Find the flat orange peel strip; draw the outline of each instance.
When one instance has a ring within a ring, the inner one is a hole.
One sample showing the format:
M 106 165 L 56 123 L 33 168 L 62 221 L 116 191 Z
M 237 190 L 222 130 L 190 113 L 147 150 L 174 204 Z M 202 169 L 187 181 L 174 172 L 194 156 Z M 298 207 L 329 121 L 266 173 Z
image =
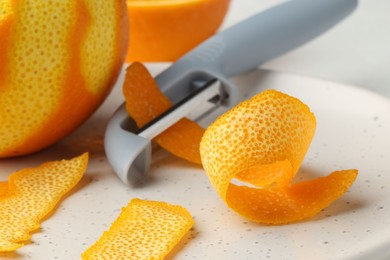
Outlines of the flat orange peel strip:
M 243 102 L 223 115 L 207 128 L 200 145 L 200 151 L 203 165 L 211 183 L 223 200 L 233 209 L 240 214 L 254 221 L 269 224 L 279 224 L 297 221 L 313 216 L 343 194 L 353 183 L 357 174 L 357 170 L 349 170 L 336 172 L 328 176 L 303 183 L 289 184 L 298 170 L 309 147 L 316 128 L 316 120 L 309 108 L 298 99 L 274 90 L 269 90 L 255 96 L 251 99 Z M 304 193 L 313 188 L 317 189 L 318 193 L 312 193 L 309 200 L 298 200 L 299 195 Z M 251 185 L 243 185 L 239 186 L 232 183 L 235 179 L 246 182 Z
M 134 62 L 127 68 L 125 80 L 123 86 L 123 91 L 126 101 L 126 109 L 131 116 L 140 128 L 161 114 L 172 106 L 172 102 L 160 91 L 157 84 L 146 68 L 140 62 Z M 196 123 L 188 119 L 184 118 L 155 138 L 153 140 L 166 150 L 179 157 L 197 164 L 201 164 L 199 149 L 200 140 L 205 130 Z
M 30 232 L 39 228 L 41 220 L 53 210 L 62 197 L 76 185 L 82 177 L 86 169 L 88 162 L 88 155 L 87 153 L 70 160 L 57 161 L 45 163 L 38 167 L 25 169 L 9 175 L 8 186 L 8 190 L 0 196 L 0 252 L 13 251 L 22 246 L 24 241 L 31 238 Z
M 157 259 L 163 259 L 192 227 L 194 223 L 191 215 L 185 208 L 163 202 L 134 199 L 122 210 L 120 215 L 112 225 L 108 231 L 104 232 L 99 240 L 82 254 L 82 259 Z

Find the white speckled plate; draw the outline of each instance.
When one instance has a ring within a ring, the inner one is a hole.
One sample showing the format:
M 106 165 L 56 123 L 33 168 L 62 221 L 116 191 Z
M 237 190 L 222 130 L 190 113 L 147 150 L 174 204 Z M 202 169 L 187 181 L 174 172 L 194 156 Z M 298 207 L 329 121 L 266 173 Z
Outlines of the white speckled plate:
M 116 218 L 122 207 L 135 197 L 153 200 L 160 200 L 186 207 L 193 214 L 196 225 L 170 255 L 168 259 L 325 259 L 388 259 L 390 253 L 390 100 L 361 89 L 304 77 L 264 71 L 257 71 L 234 80 L 243 90 L 243 95 L 249 95 L 267 88 L 274 88 L 297 97 L 309 105 L 317 117 L 318 125 L 316 135 L 296 180 L 311 179 L 339 169 L 357 168 L 360 172 L 356 182 L 348 193 L 313 219 L 289 225 L 275 226 L 259 225 L 246 220 L 229 210 L 214 192 L 201 168 L 174 157 L 160 149 L 154 152 L 150 179 L 140 187 L 125 187 L 112 171 L 105 158 L 102 144 L 105 125 L 110 115 L 123 100 L 118 85 L 107 101 L 85 125 L 68 138 L 47 150 L 27 157 L 0 161 L 0 180 L 5 180 L 8 174 L 20 168 L 39 164 L 44 161 L 74 156 L 88 150 L 91 154 L 90 165 L 85 177 L 69 197 L 63 200 L 54 213 L 42 223 L 42 228 L 33 234 L 31 242 L 14 253 L 0 255 L 6 259 L 79 259 L 81 253 L 97 240 Z M 162 66 L 150 66 L 155 73 Z

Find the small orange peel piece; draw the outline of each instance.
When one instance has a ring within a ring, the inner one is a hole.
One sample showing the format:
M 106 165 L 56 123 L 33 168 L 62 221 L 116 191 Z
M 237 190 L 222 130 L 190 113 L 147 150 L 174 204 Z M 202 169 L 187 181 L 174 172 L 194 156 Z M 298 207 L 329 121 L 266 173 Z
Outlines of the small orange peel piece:
M 123 86 L 123 92 L 126 102 L 126 109 L 130 115 L 135 121 L 138 127 L 142 127 L 172 106 L 172 102 L 160 91 L 156 82 L 145 66 L 142 63 L 134 62 L 127 69 L 125 79 Z
M 146 68 L 140 62 L 134 62 L 127 68 L 125 80 L 123 86 L 123 91 L 126 101 L 126 108 L 129 114 L 137 124 L 138 127 L 141 127 L 155 118 L 171 107 L 172 103 L 159 89 L 157 84 Z M 156 137 L 153 140 L 166 150 L 179 157 L 197 164 L 201 164 L 199 149 L 200 140 L 205 130 L 196 123 L 184 117 L 174 125 Z
M 131 259 L 133 260 L 140 259 L 144 260 L 149 259 L 163 259 L 174 247 L 190 229 L 193 226 L 194 222 L 189 212 L 183 207 L 169 204 L 164 202 L 150 201 L 137 199 L 133 199 L 122 211 L 120 215 L 112 225 L 108 231 L 104 232 L 99 240 L 82 254 L 82 259 Z
M 313 216 L 343 194 L 353 183 L 357 175 L 357 170 L 350 170 L 334 172 L 329 176 L 295 184 L 290 184 L 300 166 L 309 147 L 316 128 L 316 120 L 309 108 L 298 99 L 274 90 L 269 90 L 255 96 L 251 99 L 243 102 L 220 117 L 211 125 L 207 128 L 200 145 L 200 151 L 203 165 L 211 183 L 223 200 L 233 209 L 243 216 L 256 222 L 271 224 L 279 224 L 297 221 Z M 242 181 L 243 185 L 234 184 L 235 181 Z
M 9 176 L 6 191 L 0 195 L 0 252 L 14 251 L 23 245 L 23 242 L 31 238 L 30 232 L 39 228 L 40 221 L 54 209 L 63 196 L 77 184 L 86 170 L 88 162 L 88 154 L 86 153 L 71 160 L 64 160 L 45 163 L 35 168 L 24 169 Z M 3 182 L 0 186 L 5 186 Z

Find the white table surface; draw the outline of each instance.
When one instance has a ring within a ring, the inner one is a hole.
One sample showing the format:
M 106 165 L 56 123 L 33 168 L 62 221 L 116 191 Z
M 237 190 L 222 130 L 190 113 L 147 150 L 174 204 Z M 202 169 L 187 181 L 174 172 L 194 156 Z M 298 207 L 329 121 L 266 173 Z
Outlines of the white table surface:
M 359 5 L 353 14 L 336 26 L 318 38 L 303 46 L 283 56 L 264 65 L 263 68 L 293 73 L 356 86 L 366 88 L 384 95 L 390 98 L 390 0 L 360 0 Z M 284 1 L 278 0 L 232 0 L 231 8 L 222 27 L 227 27 L 261 10 Z
M 106 102 L 91 119 L 73 134 L 56 145 L 39 153 L 20 158 L 4 160 L 0 161 L 0 180 L 6 180 L 7 174 L 26 167 L 35 166 L 45 161 L 67 158 L 80 154 L 80 151 L 89 150 L 91 156 L 90 167 L 77 189 L 60 204 L 54 214 L 43 222 L 40 230 L 36 231 L 28 245 L 13 253 L 0 254 L 0 259 L 79 259 L 79 255 L 95 241 L 117 216 L 121 207 L 127 204 L 129 198 L 133 196 L 133 191 L 123 186 L 115 176 L 105 158 L 102 144 L 106 124 L 111 114 L 123 100 L 119 90 L 114 90 Z M 390 0 L 361 0 L 358 9 L 344 21 L 320 37 L 296 50 L 285 55 L 262 66 L 263 68 L 307 76 L 369 89 L 390 98 L 390 74 L 387 70 L 390 66 Z M 278 0 L 232 0 L 231 8 L 222 27 L 225 28 L 259 11 L 282 1 Z M 180 164 L 172 158 L 167 162 Z M 381 160 L 384 166 L 386 159 L 384 154 Z M 382 129 L 388 129 L 385 121 Z M 317 148 L 326 149 L 320 144 Z M 191 246 L 183 249 L 191 250 Z M 173 259 L 183 259 L 179 256 Z M 200 255 L 198 259 L 205 259 Z

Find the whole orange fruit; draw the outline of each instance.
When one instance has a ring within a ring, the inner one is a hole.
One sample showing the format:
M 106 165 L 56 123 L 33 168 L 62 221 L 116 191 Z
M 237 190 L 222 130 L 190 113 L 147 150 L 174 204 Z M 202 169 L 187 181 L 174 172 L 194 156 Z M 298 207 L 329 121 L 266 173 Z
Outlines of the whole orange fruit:
M 187 52 L 208 38 L 216 32 L 220 26 L 228 10 L 230 0 L 128 0 L 127 5 L 131 27 L 130 32 L 131 39 L 126 61 L 175 61 Z
M 118 77 L 126 55 L 128 43 L 128 17 L 125 0 L 0 0 L 0 157 L 8 157 L 30 153 L 51 145 L 71 132 L 90 116 L 106 97 Z

